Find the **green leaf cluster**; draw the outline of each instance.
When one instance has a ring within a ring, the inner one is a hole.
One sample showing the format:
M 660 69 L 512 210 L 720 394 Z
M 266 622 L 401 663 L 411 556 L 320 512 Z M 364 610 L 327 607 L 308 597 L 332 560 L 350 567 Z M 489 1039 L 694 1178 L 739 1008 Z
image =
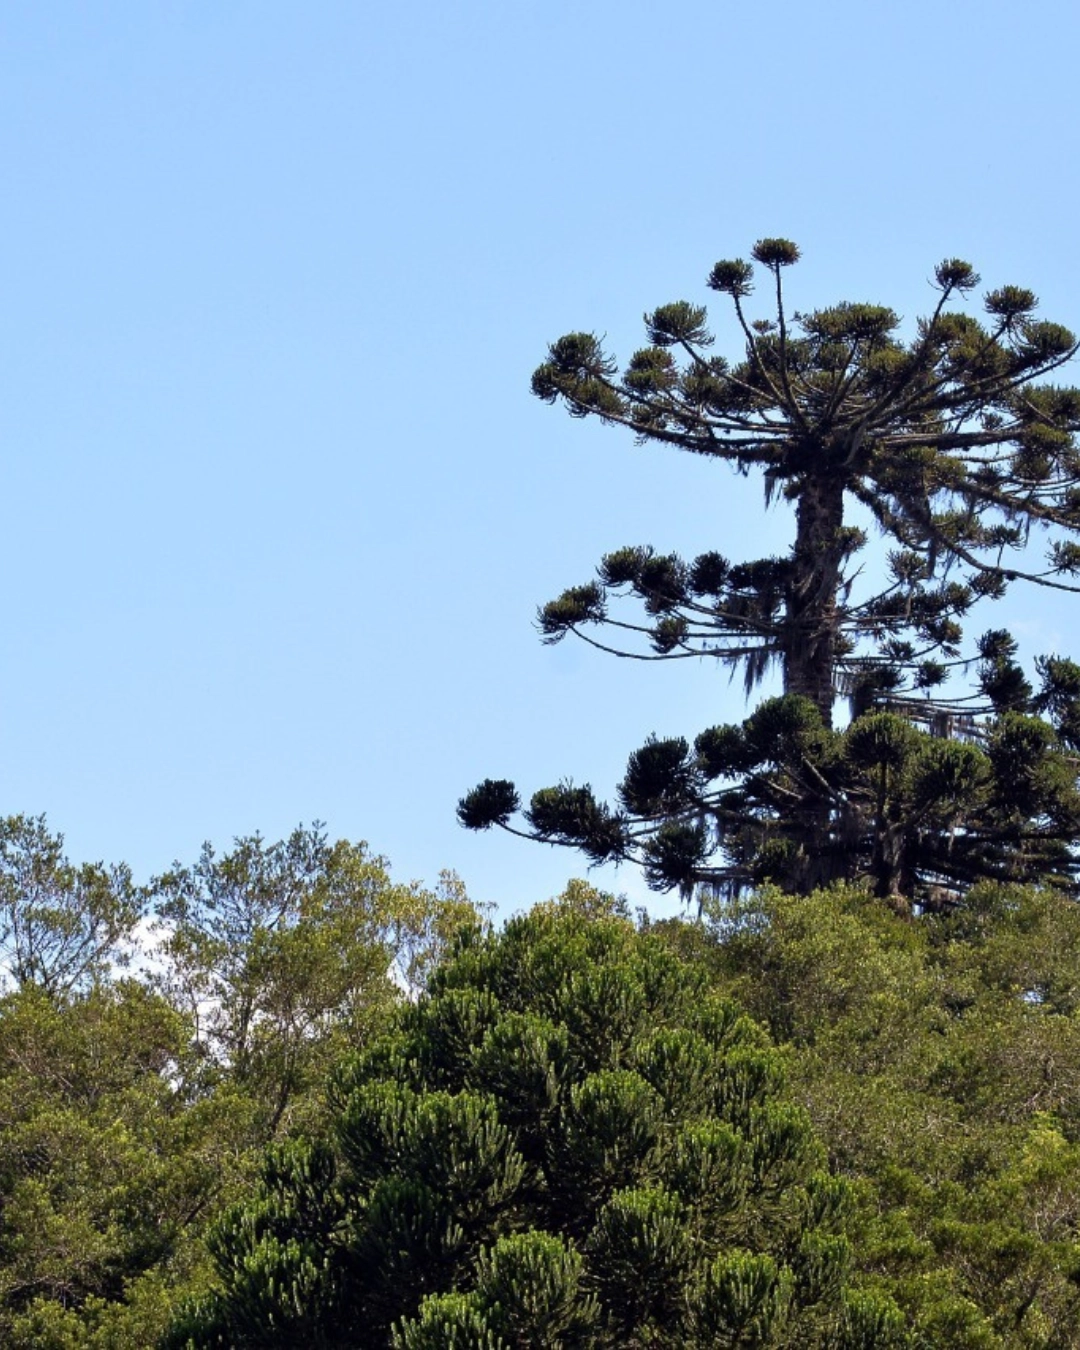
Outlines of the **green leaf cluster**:
M 910 1345 L 1048 1350 L 1080 1344 L 1080 966 L 1080 908 L 1053 890 L 985 884 L 972 888 L 963 908 L 912 922 L 879 905 L 864 891 L 840 887 L 805 898 L 770 889 L 715 909 L 708 922 L 713 941 L 704 947 L 718 982 L 767 1022 L 786 1053 L 792 1086 L 811 1114 L 834 1168 L 851 1183 L 856 1208 L 851 1233 L 854 1267 L 869 1287 L 901 1309 Z
M 850 1247 L 844 1231 L 848 1201 L 844 1185 L 828 1175 L 806 1114 L 781 1096 L 782 1064 L 759 1028 L 706 986 L 703 971 L 614 913 L 586 912 L 577 892 L 568 904 L 541 906 L 496 935 L 464 937 L 417 1003 L 399 1010 L 391 1029 L 336 1071 L 332 1130 L 269 1160 L 256 1196 L 231 1212 L 213 1241 L 219 1289 L 178 1321 L 168 1345 L 194 1347 L 287 1344 L 429 1346 L 599 1346 L 830 1345 L 844 1343 Z
M 300 831 L 278 845 L 242 839 L 223 857 L 205 849 L 198 863 L 138 889 L 126 868 L 71 864 L 43 820 L 13 817 L 0 821 L 0 964 L 7 992 L 0 995 L 0 1344 L 32 1350 L 142 1350 L 156 1343 L 178 1300 L 205 1287 L 211 1271 L 205 1229 L 248 1185 L 266 1144 L 303 1119 L 317 1119 L 325 1112 L 324 1076 L 328 1065 L 418 983 L 457 929 L 480 921 L 455 878 L 447 874 L 436 892 L 392 882 L 383 863 L 359 844 L 328 844 L 319 829 Z M 150 914 L 163 942 L 150 951 Z M 130 974 L 141 956 L 152 968 Z

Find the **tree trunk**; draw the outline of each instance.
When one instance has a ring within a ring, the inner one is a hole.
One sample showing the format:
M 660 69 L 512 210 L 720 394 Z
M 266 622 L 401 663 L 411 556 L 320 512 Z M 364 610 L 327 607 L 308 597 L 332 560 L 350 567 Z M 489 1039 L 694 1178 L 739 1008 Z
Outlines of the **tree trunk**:
M 839 627 L 839 591 L 843 553 L 841 543 L 844 484 L 841 476 L 811 470 L 802 477 L 797 510 L 797 531 L 788 590 L 783 641 L 784 691 L 808 697 L 819 709 L 826 725 L 831 726 L 835 694 L 834 675 Z
M 785 693 L 803 695 L 816 705 L 826 726 L 831 726 L 835 698 L 834 671 L 839 631 L 839 596 L 842 556 L 839 534 L 843 523 L 843 479 L 815 467 L 802 475 L 797 510 L 797 531 L 786 603 L 785 628 L 782 643 Z M 833 831 L 832 807 L 826 795 L 811 792 L 792 810 L 791 833 L 799 851 L 799 877 L 793 889 L 805 893 L 846 876 L 851 856 L 837 849 Z

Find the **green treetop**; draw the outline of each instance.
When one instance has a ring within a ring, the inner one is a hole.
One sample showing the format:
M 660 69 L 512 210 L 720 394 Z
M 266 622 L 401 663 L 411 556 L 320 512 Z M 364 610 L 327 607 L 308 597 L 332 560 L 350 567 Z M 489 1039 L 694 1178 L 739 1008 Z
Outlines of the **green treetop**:
M 337 1071 L 334 1131 L 328 1140 L 299 1139 L 267 1158 L 259 1193 L 224 1219 L 213 1242 L 219 1289 L 179 1318 L 166 1344 L 176 1350 L 310 1345 L 332 1350 L 359 1345 L 407 1350 L 548 1348 L 768 1346 L 893 1347 L 900 1314 L 890 1299 L 848 1289 L 847 1187 L 828 1173 L 804 1112 L 781 1099 L 781 1062 L 756 1025 L 708 989 L 700 971 L 622 918 L 584 915 L 554 904 L 512 921 L 501 936 L 474 934 L 436 972 L 424 997 L 401 1011 L 390 1033 Z
M 532 379 L 537 396 L 656 441 L 762 473 L 766 497 L 794 504 L 795 538 L 787 555 L 736 564 L 714 551 L 688 561 L 635 545 L 604 556 L 596 580 L 569 589 L 540 610 L 540 628 L 549 642 L 571 633 L 615 654 L 648 659 L 714 658 L 743 669 L 748 690 L 776 663 L 785 695 L 744 728 L 714 727 L 695 742 L 651 740 L 632 756 L 615 810 L 596 802 L 589 789 L 565 785 L 535 794 L 525 816 L 530 836 L 580 847 L 594 860 L 635 858 L 656 887 L 732 884 L 769 875 L 803 891 L 834 877 L 870 874 L 881 894 L 955 892 L 980 875 L 1068 875 L 1077 818 L 1074 777 L 1060 752 L 1076 745 L 1080 670 L 1062 659 L 1044 662 L 1039 694 L 1026 683 L 1008 633 L 991 632 L 965 653 L 961 622 L 978 599 L 998 598 L 1018 579 L 1056 589 L 1078 590 L 1080 509 L 1080 391 L 1045 381 L 1077 351 L 1076 337 L 1059 324 L 1037 319 L 1034 293 L 1011 284 L 986 293 L 982 320 L 957 307 L 981 282 L 970 264 L 953 258 L 935 268 L 936 304 L 907 341 L 891 308 L 849 301 L 810 313 L 787 313 L 782 274 L 800 255 L 789 240 L 764 239 L 752 251 L 773 293 L 768 317 L 751 321 L 745 309 L 755 269 L 743 260 L 716 263 L 707 283 L 730 302 L 744 349 L 738 362 L 713 355 L 705 308 L 681 300 L 645 315 L 649 341 L 621 372 L 594 334 L 574 333 L 556 341 Z M 508 826 L 520 803 L 511 783 L 489 780 L 462 801 L 458 814 L 467 827 Z M 854 509 L 891 543 L 886 573 L 867 594 L 859 557 L 868 533 L 851 522 Z M 834 703 L 849 695 L 854 713 L 887 716 L 853 742 L 833 729 Z M 978 661 L 978 691 L 964 696 L 947 687 L 951 674 Z M 1031 562 L 1033 526 L 1047 545 L 1043 559 Z M 1025 718 L 1046 711 L 1057 729 Z M 979 732 L 979 715 L 999 719 Z

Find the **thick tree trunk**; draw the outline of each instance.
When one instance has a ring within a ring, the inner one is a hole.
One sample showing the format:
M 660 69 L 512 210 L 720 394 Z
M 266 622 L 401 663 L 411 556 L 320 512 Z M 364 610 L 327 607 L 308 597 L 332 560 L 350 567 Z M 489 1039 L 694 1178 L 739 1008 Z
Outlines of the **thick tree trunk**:
M 843 479 L 818 469 L 807 472 L 802 480 L 797 509 L 797 527 L 787 599 L 783 645 L 784 691 L 808 697 L 818 708 L 825 724 L 831 727 L 835 692 L 834 676 L 839 632 L 839 593 L 842 557 L 840 532 L 843 524 Z M 811 793 L 793 809 L 791 825 L 799 859 L 793 888 L 803 893 L 847 876 L 851 855 L 837 844 L 832 804 L 824 794 Z
M 797 508 L 797 534 L 792 556 L 793 565 L 787 597 L 786 630 L 783 641 L 784 692 L 802 695 L 816 703 L 827 726 L 831 724 L 835 694 L 834 675 L 839 629 L 839 594 L 842 561 L 841 532 L 843 521 L 843 479 L 836 474 L 808 472 L 803 478 Z

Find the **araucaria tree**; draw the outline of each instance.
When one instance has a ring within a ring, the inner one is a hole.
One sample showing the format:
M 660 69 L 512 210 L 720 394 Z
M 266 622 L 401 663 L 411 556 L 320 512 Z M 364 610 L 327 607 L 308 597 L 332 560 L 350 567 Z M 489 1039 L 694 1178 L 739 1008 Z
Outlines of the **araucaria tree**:
M 936 303 L 905 340 L 897 313 L 878 305 L 845 302 L 809 313 L 787 312 L 782 277 L 800 253 L 787 239 L 762 239 L 752 254 L 771 282 L 770 316 L 752 320 L 745 311 L 755 268 L 743 260 L 719 262 L 707 282 L 730 302 L 743 350 L 735 363 L 714 355 L 704 308 L 680 300 L 644 316 L 649 341 L 621 371 L 594 334 L 576 333 L 558 339 L 533 377 L 534 394 L 653 441 L 762 473 L 767 503 L 779 498 L 794 505 L 794 540 L 787 555 L 736 564 L 714 551 L 689 560 L 637 545 L 606 555 L 595 580 L 568 590 L 540 610 L 540 628 L 549 642 L 571 633 L 618 655 L 664 660 L 708 657 L 742 668 L 749 691 L 775 663 L 784 689 L 741 726 L 713 726 L 694 741 L 652 738 L 632 755 L 614 809 L 569 783 L 534 794 L 521 827 L 511 823 L 521 804 L 512 783 L 488 779 L 460 802 L 459 818 L 470 829 L 500 825 L 538 839 L 580 847 L 593 861 L 635 859 L 656 889 L 735 886 L 769 877 L 802 892 L 831 879 L 869 877 L 881 895 L 929 903 L 954 897 L 979 876 L 1073 879 L 1080 807 L 1071 752 L 1080 748 L 1080 668 L 1059 657 L 1040 662 L 1041 688 L 1034 691 L 1015 662 L 1016 646 L 1006 631 L 993 630 L 965 649 L 961 624 L 976 601 L 1000 598 L 1016 579 L 1055 589 L 1078 590 L 1080 510 L 1080 391 L 1047 380 L 1077 352 L 1076 337 L 1062 325 L 1037 319 L 1034 293 L 1011 284 L 986 293 L 981 320 L 959 307 L 981 283 L 970 264 L 951 258 L 935 268 Z M 870 522 L 889 543 L 887 573 L 868 594 L 858 557 L 869 535 L 856 521 Z M 834 703 L 848 696 L 854 720 L 843 731 L 833 729 Z M 976 667 L 975 689 L 958 691 L 955 675 Z
M 363 1345 L 401 1350 L 511 1350 L 703 1349 L 717 1346 L 886 1347 L 901 1344 L 902 1319 L 893 1301 L 852 1285 L 846 1225 L 852 1198 L 844 1182 L 823 1170 L 823 1155 L 804 1112 L 781 1099 L 781 1061 L 754 1024 L 708 990 L 701 971 L 625 920 L 549 905 L 510 922 L 502 935 L 464 939 L 418 1001 L 401 1009 L 384 1036 L 337 1071 L 330 1137 L 297 1139 L 268 1157 L 256 1195 L 225 1217 L 212 1242 L 218 1288 L 179 1317 L 164 1347 L 181 1350 L 309 1345 L 327 1350 Z

